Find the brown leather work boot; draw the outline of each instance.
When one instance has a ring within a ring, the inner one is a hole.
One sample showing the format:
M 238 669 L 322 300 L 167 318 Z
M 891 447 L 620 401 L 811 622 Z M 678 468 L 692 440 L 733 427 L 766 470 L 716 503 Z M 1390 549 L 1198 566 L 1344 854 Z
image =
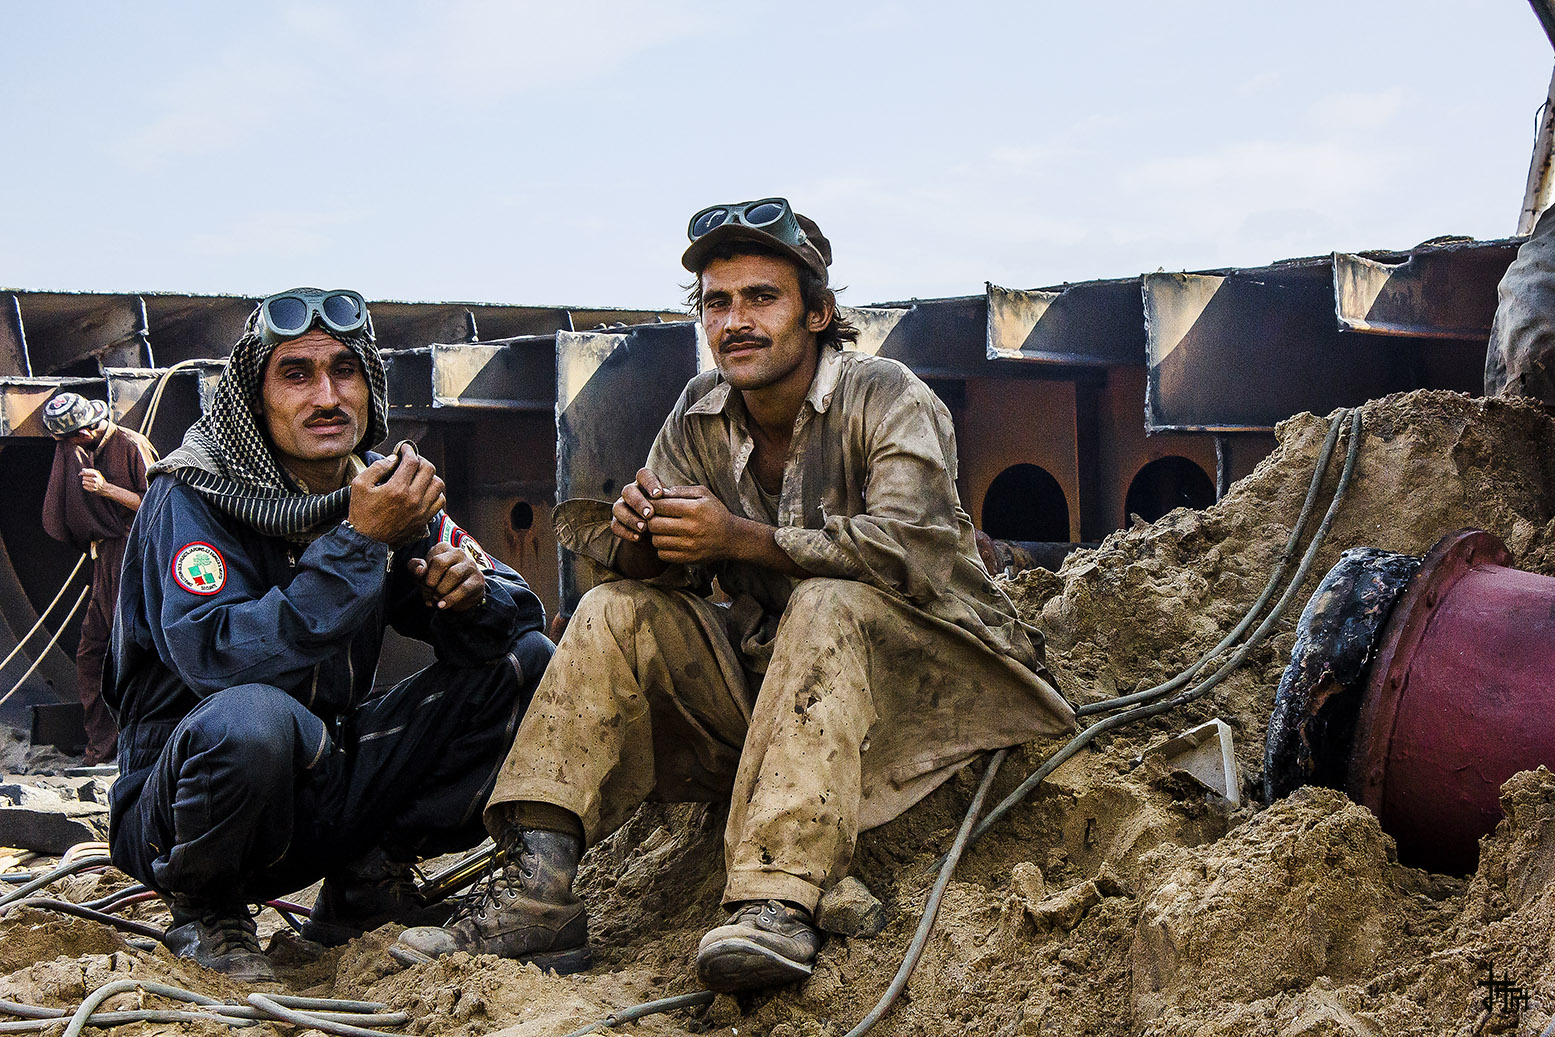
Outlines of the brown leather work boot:
M 700 941 L 697 959 L 699 977 L 707 988 L 720 992 L 736 992 L 785 985 L 802 981 L 811 975 L 821 939 L 810 912 L 802 907 L 775 900 L 738 903 L 725 925 L 710 930 Z
M 268 982 L 276 979 L 271 963 L 260 950 L 256 924 L 246 904 L 216 904 L 183 895 L 174 895 L 171 900 L 172 922 L 164 937 L 164 943 L 174 954 L 246 982 Z
M 458 951 L 511 958 L 562 974 L 583 971 L 593 964 L 587 944 L 587 916 L 584 904 L 572 895 L 571 888 L 583 847 L 575 835 L 540 830 L 521 830 L 514 826 L 499 834 L 499 847 L 503 852 L 480 883 L 468 894 L 448 926 L 422 926 L 403 931 L 389 953 L 402 964 L 418 964 Z
M 447 904 L 425 905 L 416 898 L 413 871 L 410 863 L 392 860 L 381 847 L 376 849 L 327 877 L 307 921 L 302 925 L 301 936 L 329 947 L 339 946 L 389 922 L 410 926 L 444 924 L 449 918 L 453 908 Z

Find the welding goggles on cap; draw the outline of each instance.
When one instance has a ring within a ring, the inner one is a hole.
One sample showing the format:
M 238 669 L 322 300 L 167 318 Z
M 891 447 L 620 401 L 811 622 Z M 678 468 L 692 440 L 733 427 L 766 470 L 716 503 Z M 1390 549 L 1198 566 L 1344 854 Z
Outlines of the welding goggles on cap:
M 688 224 L 688 238 L 694 242 L 721 226 L 738 225 L 759 230 L 795 248 L 805 245 L 808 239 L 787 199 L 778 197 L 746 202 L 709 206 L 696 213 Z
M 831 258 L 830 244 L 813 221 L 795 212 L 785 197 L 770 197 L 753 201 L 710 206 L 699 211 L 692 217 L 688 226 L 689 245 L 682 257 L 682 266 L 697 274 L 724 241 L 748 240 L 773 247 L 811 270 L 825 283 Z
M 370 320 L 366 303 L 358 292 L 347 290 L 321 290 L 313 288 L 297 288 L 269 296 L 260 302 L 258 332 L 262 342 L 269 346 L 300 336 L 311 328 L 316 320 L 328 330 L 341 334 L 357 332 L 368 326 Z

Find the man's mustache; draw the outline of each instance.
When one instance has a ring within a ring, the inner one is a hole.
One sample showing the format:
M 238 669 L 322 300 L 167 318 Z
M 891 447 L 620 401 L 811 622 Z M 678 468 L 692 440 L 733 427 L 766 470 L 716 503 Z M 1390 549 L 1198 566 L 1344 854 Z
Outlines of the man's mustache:
M 349 415 L 344 411 L 338 408 L 316 411 L 304 424 L 309 426 L 322 423 L 349 420 Z
M 747 346 L 758 346 L 763 347 L 770 346 L 771 339 L 764 336 L 741 336 L 743 337 L 725 339 L 719 346 L 720 351 L 726 351 Z

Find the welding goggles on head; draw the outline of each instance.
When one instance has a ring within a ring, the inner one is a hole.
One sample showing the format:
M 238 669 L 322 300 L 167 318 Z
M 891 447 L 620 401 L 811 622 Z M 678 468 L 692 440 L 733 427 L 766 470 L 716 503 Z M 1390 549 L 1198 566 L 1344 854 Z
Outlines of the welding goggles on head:
M 313 288 L 297 288 L 269 296 L 259 304 L 258 332 L 263 343 L 271 345 L 300 336 L 311 328 L 316 321 L 329 330 L 341 334 L 357 333 L 370 323 L 366 302 L 358 292 L 347 290 L 321 290 Z

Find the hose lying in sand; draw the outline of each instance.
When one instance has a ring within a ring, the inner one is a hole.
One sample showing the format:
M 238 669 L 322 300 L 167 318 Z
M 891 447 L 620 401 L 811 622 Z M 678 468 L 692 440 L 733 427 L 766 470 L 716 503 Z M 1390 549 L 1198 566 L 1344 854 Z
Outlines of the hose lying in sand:
M 105 855 L 91 855 L 69 860 L 11 892 L 0 897 L 0 908 L 27 897 L 32 893 L 64 877 L 86 869 L 111 865 L 111 859 Z
M 36 908 L 45 909 L 106 924 L 118 930 L 160 941 L 164 940 L 165 934 L 162 929 L 145 923 L 134 921 L 58 899 L 38 897 L 22 899 L 10 902 L 0 909 L 0 913 L 23 908 Z
M 686 1008 L 693 1008 L 709 1004 L 717 997 L 713 991 L 703 990 L 648 1002 L 644 1002 L 610 1014 L 603 1019 L 571 1032 L 565 1037 L 586 1037 L 603 1029 L 616 1027 L 655 1014 Z
M 964 850 L 971 840 L 972 825 L 980 813 L 989 788 L 1009 750 L 1000 748 L 991 758 L 951 848 L 947 853 L 914 937 L 893 980 L 871 1011 L 845 1037 L 862 1037 L 892 1007 L 913 973 L 937 918 L 940 902 Z
M 1278 622 L 1305 581 L 1331 528 L 1352 476 L 1358 452 L 1361 428 L 1361 414 L 1358 409 L 1352 412 L 1351 435 L 1348 451 L 1335 493 L 1323 520 L 1315 532 L 1298 568 L 1282 596 L 1257 629 L 1216 672 L 1196 687 L 1165 700 L 1160 700 L 1115 714 L 1092 725 L 1064 746 L 988 813 L 971 837 L 974 842 L 1023 800 L 1038 784 L 1102 733 L 1167 712 L 1201 697 L 1228 677 L 1267 636 Z
M 94 900 L 83 902 L 80 906 L 110 914 L 114 914 L 124 907 L 136 903 L 159 898 L 160 894 L 141 884 L 135 884 Z
M 161 896 L 144 884 L 134 884 L 97 899 L 78 904 L 54 898 L 29 896 L 34 892 L 78 871 L 111 866 L 111 858 L 100 854 L 70 855 L 83 848 L 98 848 L 105 844 L 91 843 L 74 846 L 59 866 L 45 873 L 27 873 L 32 877 L 25 885 L 0 898 L 0 914 L 11 908 L 29 907 L 53 910 L 107 924 L 123 931 L 163 942 L 165 931 L 152 926 L 115 917 L 115 911 L 132 904 L 157 898 Z M 294 929 L 300 929 L 296 916 L 309 917 L 310 908 L 284 900 L 276 899 L 262 902 L 277 911 Z
M 1076 709 L 1076 716 L 1081 717 L 1153 700 L 1185 685 L 1210 661 L 1239 639 L 1268 603 L 1295 557 L 1298 544 L 1312 513 L 1346 414 L 1341 410 L 1331 419 L 1326 439 L 1316 463 L 1307 495 L 1275 570 L 1271 573 L 1264 591 L 1233 630 L 1189 667 L 1161 685 L 1139 692 L 1081 706 Z M 1354 414 L 1351 444 L 1352 451 L 1358 438 L 1359 412 Z
M 85 1026 L 102 1027 L 138 1022 L 176 1023 L 194 1020 L 219 1021 L 235 1026 L 249 1026 L 260 1020 L 278 1020 L 347 1037 L 379 1033 L 356 1024 L 403 1025 L 411 1020 L 405 1012 L 389 1012 L 383 1003 L 300 997 L 277 994 L 250 996 L 248 1005 L 227 1003 L 195 992 L 147 980 L 128 979 L 111 982 L 90 994 L 74 1012 L 0 1000 L 0 1012 L 22 1017 L 17 1022 L 0 1022 L 0 1033 L 38 1031 L 58 1024 L 59 1019 L 72 1018 L 66 1034 L 78 1034 Z M 161 1009 L 103 1012 L 95 1010 L 111 996 L 139 989 L 170 999 L 195 1003 L 205 1010 L 190 1011 Z M 380 1037 L 398 1037 L 389 1033 Z
M 317 1012 L 305 1011 L 299 1007 L 288 1006 L 281 996 L 256 993 L 249 993 L 247 1001 L 270 1018 L 344 1037 L 397 1037 L 390 1034 L 324 1016 Z M 408 1022 L 410 1018 L 402 1013 L 396 1013 L 397 1024 Z

